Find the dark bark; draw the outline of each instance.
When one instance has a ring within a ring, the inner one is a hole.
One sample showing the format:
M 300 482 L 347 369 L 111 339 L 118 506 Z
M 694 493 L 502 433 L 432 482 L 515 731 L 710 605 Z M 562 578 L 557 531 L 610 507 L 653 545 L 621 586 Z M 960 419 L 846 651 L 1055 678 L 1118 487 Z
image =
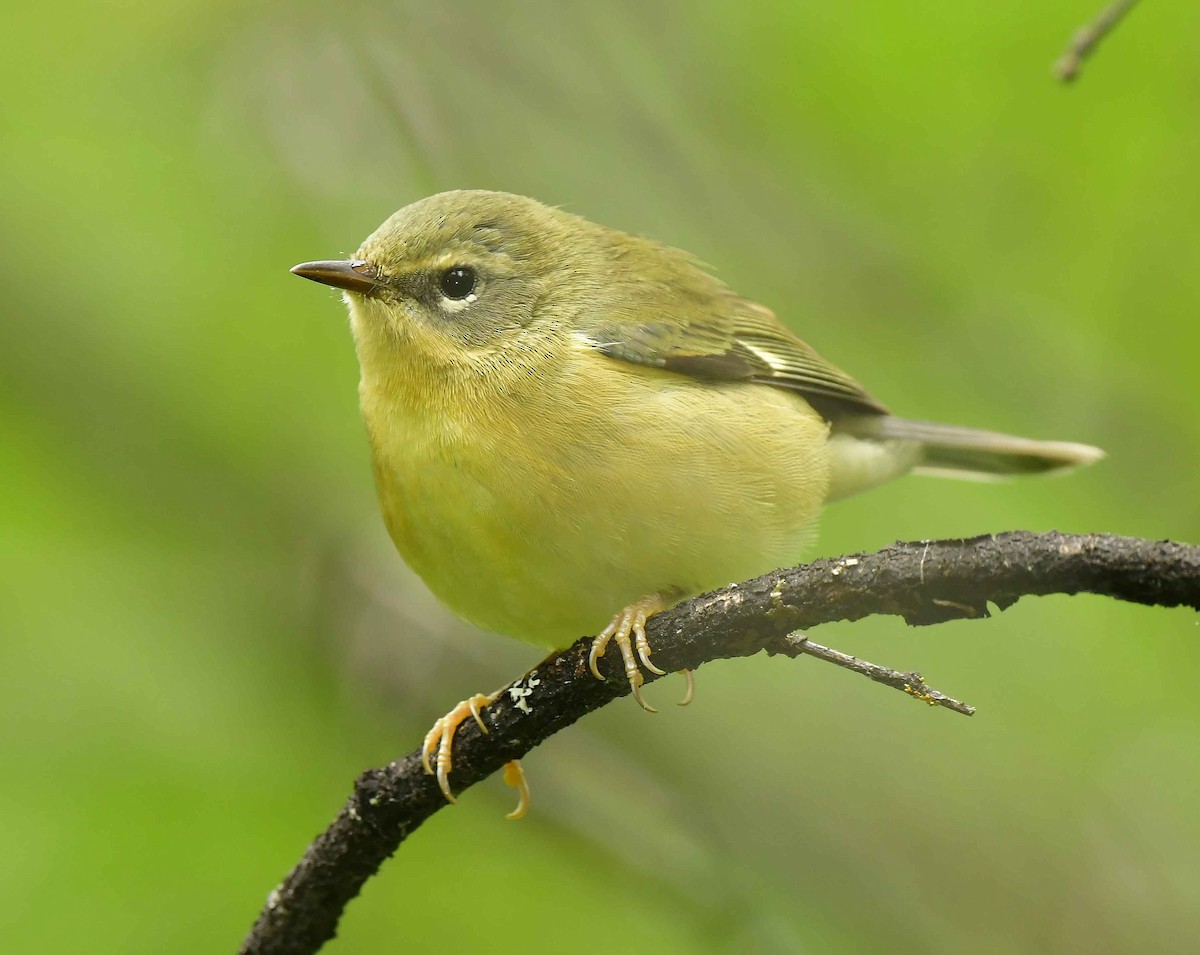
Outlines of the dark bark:
M 1106 535 L 1014 532 L 965 540 L 899 543 L 875 553 L 820 560 L 695 598 L 652 618 L 647 627 L 656 663 L 668 671 L 697 667 L 712 660 L 755 654 L 813 655 L 848 667 L 926 701 L 969 714 L 972 709 L 925 686 L 918 674 L 887 670 L 811 643 L 794 632 L 836 620 L 855 620 L 873 614 L 895 614 L 915 625 L 989 616 L 989 603 L 1002 610 L 1028 595 L 1092 593 L 1148 605 L 1200 609 L 1200 547 Z M 432 777 L 424 774 L 419 751 L 358 777 L 348 803 L 271 895 L 241 949 L 242 953 L 312 953 L 334 935 L 344 907 L 413 830 L 447 804 Z M 485 710 L 486 735 L 469 719 L 457 733 L 452 784 L 456 793 L 487 777 L 581 717 L 630 691 L 614 652 L 600 662 L 607 681 L 597 681 L 586 669 L 590 639 L 583 639 L 522 677 Z

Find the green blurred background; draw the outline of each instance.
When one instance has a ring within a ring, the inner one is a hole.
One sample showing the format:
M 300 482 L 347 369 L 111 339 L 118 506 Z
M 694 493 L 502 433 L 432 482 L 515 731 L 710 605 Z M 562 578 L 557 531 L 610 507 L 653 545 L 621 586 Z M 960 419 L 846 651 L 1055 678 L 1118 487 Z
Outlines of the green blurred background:
M 872 549 L 893 541 L 1026 528 L 1200 539 L 1198 398 L 1200 9 L 1145 3 L 1102 48 L 1074 89 L 1056 86 L 1048 67 L 1099 1 L 896 4 L 658 2 L 417 4 L 81 3 L 8 7 L 2 122 L 0 393 L 0 746 L 0 936 L 5 952 L 232 952 L 270 890 L 339 807 L 358 771 L 413 749 L 431 721 L 464 695 L 501 684 L 537 661 L 536 651 L 456 623 L 402 567 L 378 520 L 355 392 L 357 370 L 339 297 L 287 274 L 294 262 L 347 255 L 393 209 L 445 187 L 513 190 L 693 250 L 901 413 L 1105 446 L 1110 459 L 1073 477 L 992 486 L 910 478 L 827 511 L 819 554 Z M 752 659 L 703 668 L 694 706 L 648 718 L 631 704 L 609 706 L 527 758 L 536 804 L 526 822 L 506 823 L 512 793 L 492 779 L 421 829 L 352 905 L 331 951 L 933 952 L 1185 951 L 1200 933 L 1200 635 L 1195 614 L 1064 597 L 1025 601 L 995 619 L 915 630 L 887 617 L 819 630 L 817 639 L 884 664 L 922 670 L 933 684 L 980 707 L 969 721 L 812 662 Z M 650 699 L 670 704 L 680 685 L 653 686 Z

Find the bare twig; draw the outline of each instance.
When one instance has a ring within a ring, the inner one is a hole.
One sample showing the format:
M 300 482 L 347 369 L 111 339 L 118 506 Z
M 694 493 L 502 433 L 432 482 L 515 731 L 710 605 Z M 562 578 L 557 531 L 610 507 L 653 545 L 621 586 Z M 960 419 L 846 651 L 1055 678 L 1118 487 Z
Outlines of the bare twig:
M 1122 19 L 1136 4 L 1138 0 L 1115 0 L 1091 22 L 1078 30 L 1073 36 L 1066 49 L 1052 69 L 1056 78 L 1068 84 L 1076 79 L 1085 59 L 1091 54 L 1102 39 L 1117 26 Z
M 795 648 L 793 655 L 806 654 L 867 677 L 874 681 L 900 690 L 932 706 L 941 706 L 967 716 L 975 715 L 975 707 L 945 695 L 924 683 L 922 675 L 917 671 L 901 672 L 875 664 L 816 643 L 803 634 L 797 633 L 786 637 L 786 643 Z
M 898 673 L 817 645 L 795 631 L 838 620 L 856 620 L 872 614 L 896 614 L 913 625 L 989 617 L 989 603 L 1003 610 L 1025 595 L 1093 593 L 1148 605 L 1200 607 L 1200 547 L 1107 535 L 1013 532 L 973 539 L 901 543 L 874 553 L 818 561 L 703 595 L 653 617 L 647 627 L 657 662 L 667 670 L 697 667 L 715 659 L 745 656 L 760 652 L 815 656 L 840 664 L 933 704 L 968 713 L 972 709 L 928 688 L 916 673 Z M 417 751 L 388 765 L 362 773 L 346 806 L 269 898 L 242 948 L 242 953 L 312 953 L 333 936 L 345 906 L 409 834 L 446 804 L 432 778 L 424 774 Z M 617 662 L 604 660 L 609 680 L 597 681 L 586 670 L 590 640 L 582 640 L 519 679 L 484 712 L 492 730 L 485 736 L 471 720 L 463 725 L 456 738 L 453 785 L 458 792 L 483 779 L 586 714 L 630 692 Z

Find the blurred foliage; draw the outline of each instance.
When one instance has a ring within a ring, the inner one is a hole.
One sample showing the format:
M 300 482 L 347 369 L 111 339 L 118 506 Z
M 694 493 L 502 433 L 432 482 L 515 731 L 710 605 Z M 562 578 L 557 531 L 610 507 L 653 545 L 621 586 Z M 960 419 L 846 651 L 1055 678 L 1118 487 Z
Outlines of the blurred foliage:
M 1103 445 L 1111 458 L 1073 477 L 993 486 L 908 479 L 829 510 L 819 552 L 859 551 L 903 539 L 1051 527 L 1200 540 L 1198 356 L 1200 10 L 1183 4 L 1142 4 L 1068 90 L 1052 83 L 1048 67 L 1097 2 L 765 3 L 472 4 L 77 3 L 9 7 L 0 130 L 0 275 L 1 743 L 0 937 L 7 952 L 232 952 L 270 889 L 340 805 L 356 772 L 412 748 L 432 719 L 465 694 L 499 685 L 536 661 L 530 649 L 459 625 L 405 572 L 379 525 L 356 402 L 354 357 L 338 297 L 286 274 L 293 262 L 346 254 L 393 209 L 444 187 L 514 190 L 695 251 L 904 414 Z M 809 662 L 754 659 L 705 668 L 693 707 L 652 717 L 614 705 L 531 755 L 535 813 L 519 826 L 502 820 L 511 793 L 492 781 L 422 828 L 352 906 L 331 952 L 489 949 L 528 952 L 1186 951 L 1200 933 L 1200 667 L 1196 616 L 1082 597 L 1027 600 L 994 620 L 913 630 L 890 618 L 822 629 L 821 641 L 926 676 L 981 711 L 965 720 Z

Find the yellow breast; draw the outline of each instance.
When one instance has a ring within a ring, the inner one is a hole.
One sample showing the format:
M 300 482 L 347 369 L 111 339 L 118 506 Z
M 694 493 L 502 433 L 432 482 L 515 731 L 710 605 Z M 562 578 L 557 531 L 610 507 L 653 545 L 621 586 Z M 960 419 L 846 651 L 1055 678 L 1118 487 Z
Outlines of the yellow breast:
M 761 385 L 707 383 L 606 358 L 578 341 L 562 340 L 555 349 L 488 356 L 484 368 L 460 361 L 452 371 L 421 360 L 418 346 L 400 369 L 391 355 L 386 375 L 373 373 L 371 360 L 363 360 L 362 407 L 374 454 L 377 485 L 386 525 L 402 556 L 448 606 L 481 627 L 554 648 L 601 629 L 614 611 L 647 593 L 674 588 L 690 594 L 795 562 L 811 537 L 815 517 L 828 492 L 831 468 L 827 426 L 799 397 Z

